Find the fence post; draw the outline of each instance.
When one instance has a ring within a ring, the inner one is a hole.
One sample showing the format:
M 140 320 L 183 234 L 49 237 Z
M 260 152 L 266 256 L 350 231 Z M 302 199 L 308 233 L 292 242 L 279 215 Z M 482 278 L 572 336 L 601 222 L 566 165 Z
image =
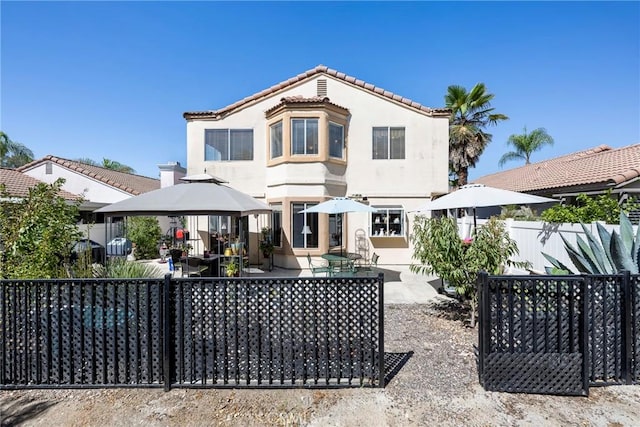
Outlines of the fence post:
M 490 328 L 488 324 L 489 320 L 489 299 L 486 294 L 488 291 L 488 273 L 483 271 L 478 274 L 477 278 L 478 308 L 479 312 L 478 317 L 478 366 L 480 383 L 484 386 L 484 366 L 485 344 L 485 340 L 489 334 L 484 332 Z
M 622 327 L 621 346 L 622 353 L 621 356 L 621 375 L 627 385 L 632 385 L 632 371 L 631 367 L 632 357 L 632 345 L 633 341 L 632 332 L 632 300 L 630 271 L 624 270 L 623 274 L 620 292 L 621 316 Z
M 378 306 L 379 330 L 378 332 L 379 348 L 378 352 L 379 356 L 378 364 L 379 362 L 379 387 L 383 388 L 386 386 L 385 367 L 384 338 L 384 290 L 383 286 L 384 282 L 384 273 L 378 273 L 378 289 L 379 301 Z
M 583 389 L 585 392 L 585 396 L 589 396 L 590 377 L 589 375 L 591 354 L 593 350 L 589 344 L 589 334 L 590 326 L 595 328 L 595 325 L 591 325 L 591 318 L 589 315 L 589 308 L 590 292 L 593 292 L 592 276 L 582 276 L 579 281 L 582 297 L 581 301 L 582 305 L 580 312 L 580 316 L 578 324 L 578 346 L 583 358 L 582 363 L 582 373 Z
M 163 292 L 163 300 L 161 306 L 161 314 L 163 321 L 163 367 L 164 391 L 166 392 L 170 391 L 171 387 L 171 326 L 173 322 L 171 320 L 171 309 L 170 305 L 171 299 L 171 283 L 172 275 L 168 273 L 164 275 Z

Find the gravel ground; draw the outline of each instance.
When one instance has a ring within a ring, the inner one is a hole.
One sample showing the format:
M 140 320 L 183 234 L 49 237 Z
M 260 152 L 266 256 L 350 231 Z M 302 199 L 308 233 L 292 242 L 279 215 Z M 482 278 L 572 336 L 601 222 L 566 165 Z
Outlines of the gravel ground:
M 640 425 L 640 386 L 616 386 L 591 389 L 589 398 L 530 395 L 485 392 L 478 383 L 473 346 L 477 341 L 477 330 L 465 327 L 459 311 L 450 309 L 453 303 L 447 301 L 445 310 L 442 305 L 389 305 L 385 307 L 385 348 L 387 353 L 394 353 L 396 360 L 405 360 L 384 389 L 297 390 L 193 390 L 175 389 L 168 393 L 155 389 L 34 390 L 0 392 L 0 418 L 2 425 L 67 426 L 143 425 L 148 426 L 295 426 L 299 425 L 318 426 L 598 426 L 616 427 Z

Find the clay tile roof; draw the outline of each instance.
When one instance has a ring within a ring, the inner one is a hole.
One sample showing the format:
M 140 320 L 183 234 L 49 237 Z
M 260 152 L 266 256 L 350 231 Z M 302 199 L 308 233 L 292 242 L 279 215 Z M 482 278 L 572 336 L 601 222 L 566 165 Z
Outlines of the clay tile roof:
M 46 162 L 52 162 L 65 168 L 74 171 L 123 191 L 132 195 L 139 195 L 160 188 L 160 180 L 138 175 L 115 171 L 98 166 L 87 165 L 79 162 L 61 158 L 50 155 L 48 155 L 43 158 L 32 162 L 17 169 L 20 171 L 24 171 Z
M 324 74 L 345 82 L 373 93 L 378 94 L 424 113 L 430 116 L 439 117 L 449 117 L 451 114 L 451 110 L 447 108 L 432 108 L 424 106 L 407 98 L 396 95 L 391 92 L 378 87 L 353 77 L 329 68 L 323 65 L 318 65 L 316 67 L 280 83 L 270 87 L 219 110 L 188 112 L 183 113 L 184 119 L 199 119 L 206 118 L 218 120 L 231 113 L 251 103 L 259 101 L 284 89 L 320 74 Z
M 267 110 L 266 113 L 267 114 L 281 106 L 289 104 L 327 104 L 335 106 L 347 111 L 348 109 L 331 102 L 328 97 L 322 97 L 318 96 L 312 97 L 304 97 L 300 95 L 296 96 L 292 96 L 286 97 L 281 98 L 281 102 Z
M 490 186 L 515 191 L 526 192 L 591 185 L 614 186 L 636 178 L 640 176 L 640 143 L 616 149 L 603 145 L 590 149 L 505 171 L 484 176 L 475 180 L 474 183 L 480 183 Z
M 10 196 L 17 197 L 26 197 L 30 191 L 28 190 L 43 182 L 14 169 L 10 169 L 0 168 L 0 184 L 4 184 L 6 190 Z M 66 200 L 79 200 L 81 196 L 73 194 L 64 190 L 61 190 L 57 193 Z

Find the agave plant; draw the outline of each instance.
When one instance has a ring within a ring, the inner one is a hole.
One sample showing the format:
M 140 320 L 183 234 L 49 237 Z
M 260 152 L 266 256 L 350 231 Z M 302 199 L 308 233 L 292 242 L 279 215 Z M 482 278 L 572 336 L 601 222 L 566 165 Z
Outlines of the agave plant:
M 620 230 L 619 234 L 614 230 L 611 234 L 598 222 L 597 227 L 599 240 L 582 224 L 586 240 L 577 235 L 577 248 L 569 242 L 561 235 L 567 254 L 580 273 L 595 274 L 613 274 L 624 270 L 629 271 L 633 274 L 637 274 L 639 270 L 640 246 L 640 226 L 634 236 L 632 224 L 625 213 L 620 212 Z M 552 264 L 553 268 L 546 268 L 547 272 L 573 274 L 570 268 L 555 258 L 543 252 L 543 256 Z

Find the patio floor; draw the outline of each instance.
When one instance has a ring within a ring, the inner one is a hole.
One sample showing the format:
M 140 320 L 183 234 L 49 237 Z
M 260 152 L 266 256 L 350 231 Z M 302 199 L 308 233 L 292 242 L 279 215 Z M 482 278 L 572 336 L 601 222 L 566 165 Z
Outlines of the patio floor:
M 385 304 L 423 304 L 428 303 L 438 298 L 442 298 L 431 284 L 437 278 L 433 276 L 428 276 L 411 273 L 407 265 L 383 265 L 376 270 L 384 274 L 384 300 Z M 261 266 L 252 266 L 243 270 L 244 277 L 312 277 L 313 275 L 309 269 L 287 269 L 275 267 L 270 271 L 262 269 Z M 161 271 L 163 275 L 170 271 L 167 263 L 161 263 L 157 260 L 142 261 L 154 265 Z

